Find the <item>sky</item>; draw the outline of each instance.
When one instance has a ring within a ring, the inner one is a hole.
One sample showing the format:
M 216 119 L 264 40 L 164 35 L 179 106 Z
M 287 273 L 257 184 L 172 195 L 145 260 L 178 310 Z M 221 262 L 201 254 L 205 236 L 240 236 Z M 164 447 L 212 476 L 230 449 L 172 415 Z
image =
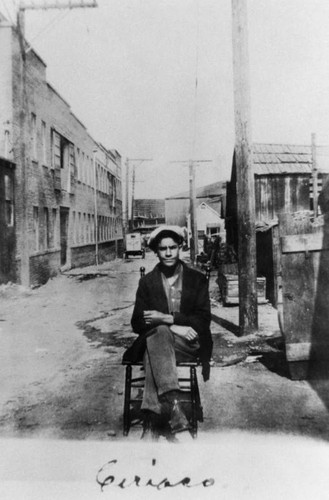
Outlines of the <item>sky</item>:
M 85 125 L 94 139 L 110 149 L 117 149 L 125 160 L 136 166 L 135 198 L 161 198 L 188 190 L 188 160 L 210 160 L 196 167 L 196 186 L 229 179 L 235 134 L 234 121 L 232 52 L 231 0 L 97 0 L 98 8 L 26 11 L 26 37 L 47 65 L 47 79 L 71 106 L 72 110 Z M 311 144 L 311 133 L 317 133 L 317 143 L 329 144 L 329 1 L 322 0 L 248 0 L 248 10 L 252 140 L 256 142 L 302 144 Z M 0 10 L 13 18 L 19 0 L 0 0 Z M 51 0 L 34 0 L 35 5 L 49 4 Z M 153 161 L 133 162 L 134 158 Z

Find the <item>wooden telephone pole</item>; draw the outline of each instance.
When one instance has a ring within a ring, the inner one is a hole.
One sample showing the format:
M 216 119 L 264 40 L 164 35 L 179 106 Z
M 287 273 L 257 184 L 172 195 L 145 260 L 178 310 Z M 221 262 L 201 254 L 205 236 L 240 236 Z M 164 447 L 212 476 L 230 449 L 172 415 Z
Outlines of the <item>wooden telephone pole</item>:
M 196 165 L 200 163 L 211 163 L 213 160 L 200 160 L 178 161 L 175 160 L 170 163 L 175 163 L 188 164 L 189 168 L 189 189 L 190 211 L 190 218 L 191 226 L 192 238 L 190 242 L 190 256 L 191 262 L 195 263 L 196 256 L 198 253 L 198 233 L 196 211 L 196 192 L 195 179 Z
M 311 139 L 312 143 L 312 173 L 313 195 L 313 204 L 314 216 L 317 217 L 318 215 L 318 180 L 317 165 L 316 144 L 316 134 L 312 133 Z
M 252 333 L 258 329 L 257 290 L 256 234 L 255 229 L 255 198 L 250 113 L 250 94 L 248 48 L 247 13 L 247 0 L 232 0 L 232 21 L 233 55 L 234 93 L 235 117 L 235 160 L 237 176 L 237 202 L 238 236 L 239 284 L 239 322 L 241 335 Z
M 134 202 L 135 194 L 136 172 L 136 168 L 142 164 L 142 163 L 147 162 L 153 161 L 153 159 L 127 159 L 126 168 L 127 177 L 126 178 L 126 194 L 127 198 L 126 202 L 127 206 L 127 217 L 129 230 L 132 231 L 134 228 Z M 129 193 L 129 173 L 130 163 L 132 163 L 132 188 L 131 211 L 131 218 L 129 222 L 129 205 L 128 201 Z M 138 165 L 135 164 L 138 163 Z

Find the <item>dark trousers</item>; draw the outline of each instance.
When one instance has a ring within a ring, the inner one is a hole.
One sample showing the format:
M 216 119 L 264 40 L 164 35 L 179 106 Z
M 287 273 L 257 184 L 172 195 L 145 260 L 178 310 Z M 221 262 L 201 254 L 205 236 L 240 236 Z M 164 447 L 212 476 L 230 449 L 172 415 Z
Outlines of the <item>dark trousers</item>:
M 161 414 L 161 406 L 159 402 L 159 397 L 167 392 L 174 390 L 179 390 L 178 373 L 176 363 L 195 360 L 199 351 L 199 344 L 197 341 L 192 343 L 172 332 L 168 326 L 164 325 L 160 325 L 153 330 L 151 335 L 146 338 L 146 348 L 143 359 L 145 374 L 145 385 L 142 405 L 142 409 Z

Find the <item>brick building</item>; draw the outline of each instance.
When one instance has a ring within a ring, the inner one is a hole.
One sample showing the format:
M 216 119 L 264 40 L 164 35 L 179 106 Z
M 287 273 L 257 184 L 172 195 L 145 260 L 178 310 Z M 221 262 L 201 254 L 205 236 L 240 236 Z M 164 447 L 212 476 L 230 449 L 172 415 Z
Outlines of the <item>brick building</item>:
M 25 47 L 26 58 L 24 63 L 18 34 L 15 28 L 0 16 L 0 117 L 0 284 L 9 280 L 33 285 L 43 283 L 61 269 L 91 264 L 114 258 L 122 249 L 122 218 L 121 155 L 115 150 L 109 150 L 90 136 L 86 128 L 73 113 L 69 105 L 46 80 L 46 65 L 31 47 Z

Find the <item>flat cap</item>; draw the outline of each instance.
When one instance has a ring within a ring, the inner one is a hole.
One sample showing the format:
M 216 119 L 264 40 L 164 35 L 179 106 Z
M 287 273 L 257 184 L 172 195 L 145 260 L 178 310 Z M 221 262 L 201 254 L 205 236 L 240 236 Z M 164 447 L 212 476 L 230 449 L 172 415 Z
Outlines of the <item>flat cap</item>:
M 161 238 L 166 237 L 171 237 L 180 244 L 184 241 L 184 229 L 178 226 L 174 225 L 163 225 L 156 228 L 150 235 L 148 243 L 149 248 L 155 252 L 156 252 L 158 243 Z

